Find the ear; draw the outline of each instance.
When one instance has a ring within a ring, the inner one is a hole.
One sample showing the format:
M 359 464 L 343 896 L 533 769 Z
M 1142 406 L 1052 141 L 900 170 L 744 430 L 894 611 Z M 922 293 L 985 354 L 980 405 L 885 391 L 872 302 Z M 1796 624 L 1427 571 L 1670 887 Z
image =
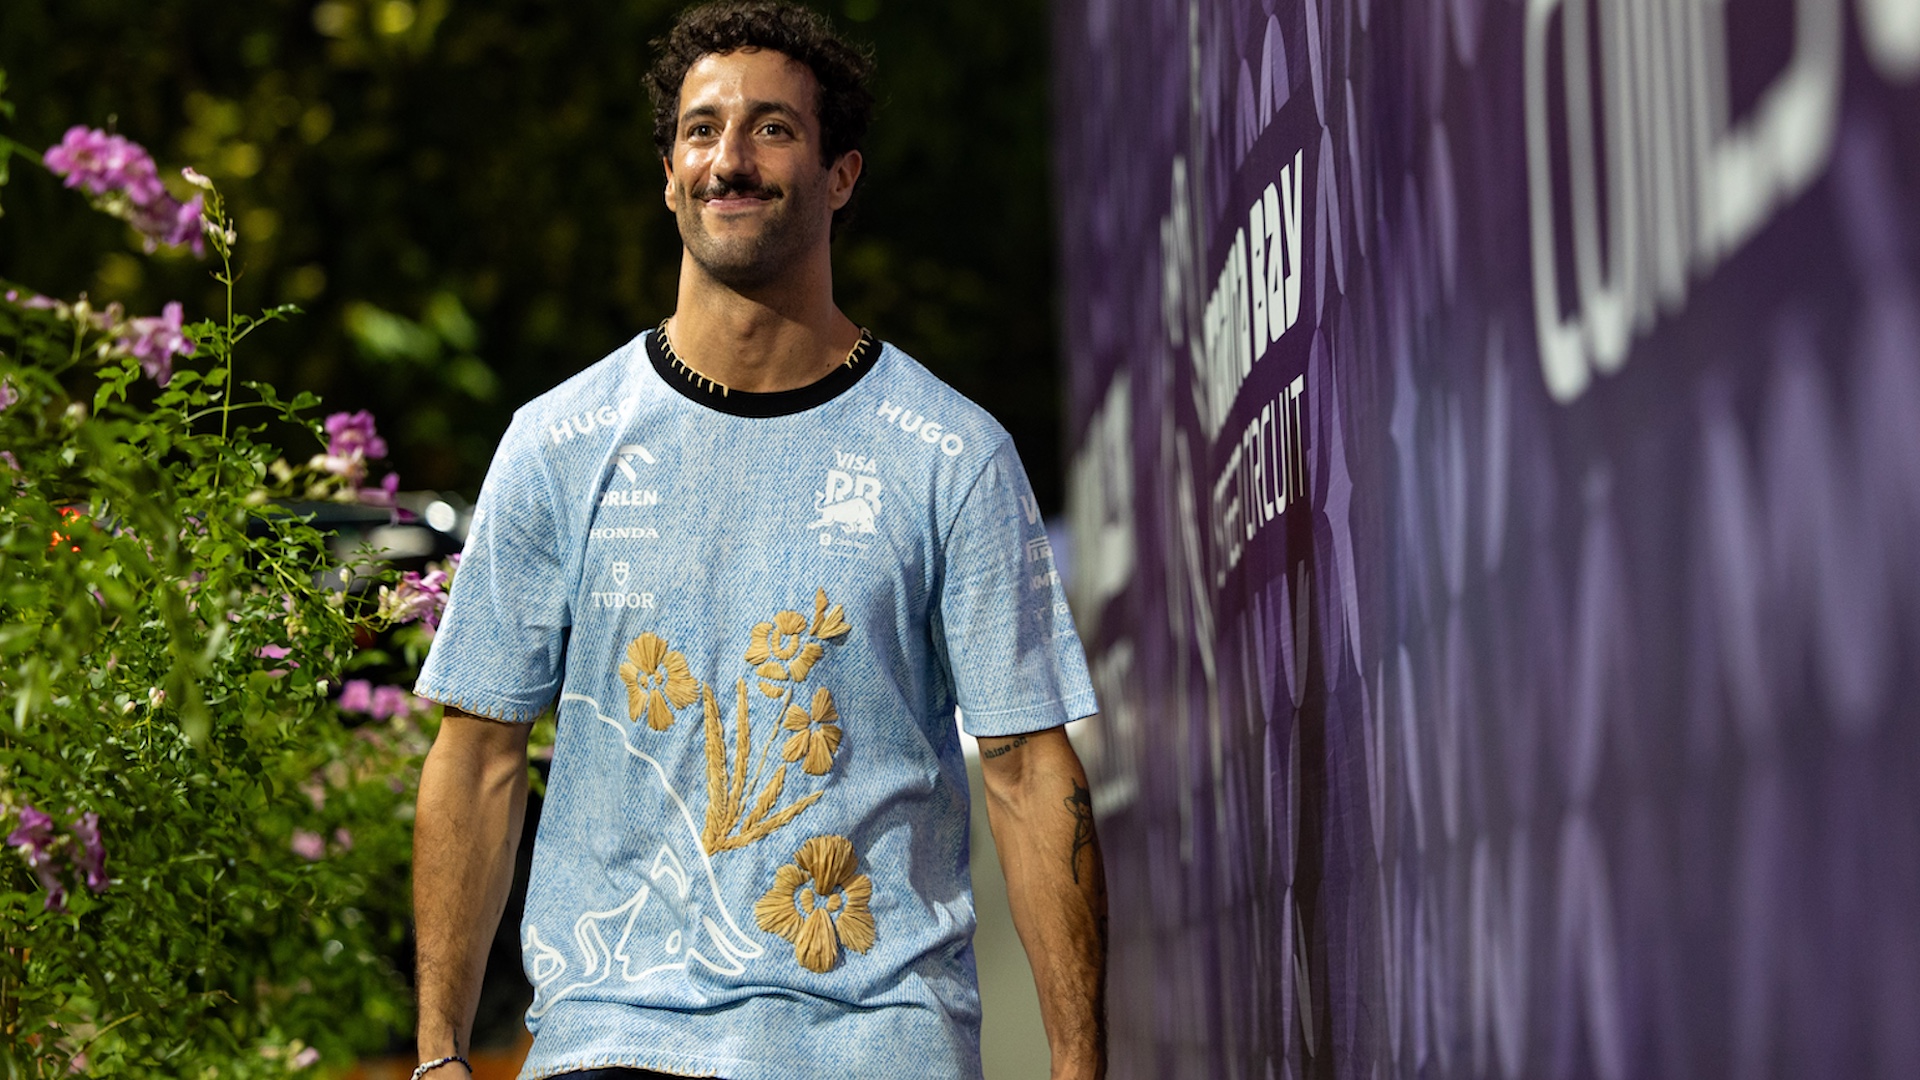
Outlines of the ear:
M 857 149 L 844 154 L 831 165 L 829 181 L 829 201 L 831 209 L 838 210 L 845 206 L 850 199 L 863 167 L 863 157 Z
M 661 157 L 661 163 L 665 179 L 663 198 L 667 209 L 671 212 L 677 212 L 677 207 L 675 193 L 675 179 L 670 157 Z

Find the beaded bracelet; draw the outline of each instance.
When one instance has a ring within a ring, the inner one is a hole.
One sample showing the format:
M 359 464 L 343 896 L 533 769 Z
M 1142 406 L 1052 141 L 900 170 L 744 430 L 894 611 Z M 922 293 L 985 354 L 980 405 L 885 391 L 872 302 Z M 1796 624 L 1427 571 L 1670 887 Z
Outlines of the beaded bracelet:
M 455 1054 L 420 1063 L 412 1073 L 410 1080 L 421 1080 L 429 1072 L 442 1066 L 457 1062 L 468 1069 L 471 1074 L 471 1065 L 464 1057 Z

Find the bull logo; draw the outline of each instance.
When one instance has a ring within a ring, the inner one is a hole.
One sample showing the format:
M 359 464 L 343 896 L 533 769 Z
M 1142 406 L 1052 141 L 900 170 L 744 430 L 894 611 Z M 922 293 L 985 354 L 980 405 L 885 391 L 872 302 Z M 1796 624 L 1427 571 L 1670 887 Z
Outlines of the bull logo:
M 826 491 L 816 492 L 814 506 L 820 516 L 808 526 L 809 530 L 837 525 L 844 534 L 875 534 L 876 518 L 881 506 L 882 483 L 877 477 L 857 476 L 839 469 L 828 469 L 826 476 Z

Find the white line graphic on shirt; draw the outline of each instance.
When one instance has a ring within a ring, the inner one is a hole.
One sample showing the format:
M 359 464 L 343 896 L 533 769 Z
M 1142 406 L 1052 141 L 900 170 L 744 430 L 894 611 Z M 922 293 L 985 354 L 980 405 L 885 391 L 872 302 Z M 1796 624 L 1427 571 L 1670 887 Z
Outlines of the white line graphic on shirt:
M 650 766 L 685 827 L 684 839 L 670 825 L 668 837 L 655 855 L 646 882 L 627 901 L 610 910 L 584 912 L 575 923 L 572 934 L 584 963 L 578 980 L 549 993 L 569 968 L 565 956 L 539 938 L 537 928 L 529 928 L 524 947 L 533 958 L 531 966 L 538 996 L 528 1016 L 537 1019 L 567 995 L 605 982 L 618 963 L 621 980 L 631 983 L 671 971 L 683 971 L 694 961 L 721 975 L 739 975 L 745 971 L 745 961 L 763 956 L 764 948 L 746 937 L 721 899 L 717 881 L 689 808 L 672 786 L 659 762 L 628 741 L 629 726 L 607 716 L 593 697 L 568 691 L 560 699 L 590 706 L 598 719 L 619 731 L 626 751 Z M 663 890 L 651 908 L 670 920 L 679 912 L 682 924 L 640 929 L 639 922 L 657 888 Z M 680 845 L 703 872 L 708 889 L 705 899 L 694 899 L 695 876 L 687 874 L 688 859 L 675 851 Z M 623 919 L 616 942 L 609 948 L 601 928 L 617 919 Z M 632 953 L 642 947 L 653 954 L 636 958 Z M 724 926 L 704 911 L 717 910 Z
M 618 447 L 618 468 L 629 482 L 638 482 L 639 477 L 633 463 L 636 459 L 648 465 L 657 464 L 657 459 L 645 446 L 638 444 L 626 444 Z

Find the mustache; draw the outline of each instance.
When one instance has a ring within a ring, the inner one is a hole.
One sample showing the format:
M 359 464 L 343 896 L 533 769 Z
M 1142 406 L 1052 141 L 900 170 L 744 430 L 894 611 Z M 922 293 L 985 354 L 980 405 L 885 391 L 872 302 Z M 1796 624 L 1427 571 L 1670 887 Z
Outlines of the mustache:
M 777 185 L 767 184 L 743 184 L 732 182 L 720 177 L 713 177 L 705 184 L 694 190 L 693 195 L 700 200 L 740 197 L 762 199 L 774 199 L 782 196 L 783 192 Z

